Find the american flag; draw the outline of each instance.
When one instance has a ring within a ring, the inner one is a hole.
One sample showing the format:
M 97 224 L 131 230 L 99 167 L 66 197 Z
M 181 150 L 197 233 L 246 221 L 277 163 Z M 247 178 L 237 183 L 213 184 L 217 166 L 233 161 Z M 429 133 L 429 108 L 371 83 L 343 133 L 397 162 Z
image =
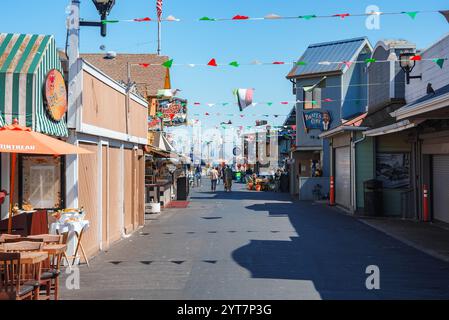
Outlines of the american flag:
M 162 16 L 163 0 L 157 0 L 156 6 L 158 19 L 160 22 L 162 18 Z

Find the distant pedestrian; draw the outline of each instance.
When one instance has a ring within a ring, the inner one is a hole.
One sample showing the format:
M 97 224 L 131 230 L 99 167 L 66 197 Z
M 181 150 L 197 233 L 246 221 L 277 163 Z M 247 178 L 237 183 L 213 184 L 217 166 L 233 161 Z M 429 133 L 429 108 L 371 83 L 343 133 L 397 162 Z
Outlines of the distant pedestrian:
M 225 191 L 229 192 L 233 191 L 232 190 L 233 172 L 231 168 L 229 166 L 225 168 L 225 175 L 224 173 L 225 179 Z
M 211 181 L 211 188 L 212 192 L 215 192 L 216 190 L 217 182 L 219 178 L 219 171 L 217 169 L 219 168 L 215 168 L 213 167 L 210 171 L 209 173 Z
M 280 169 L 278 169 L 275 174 L 274 178 L 275 182 L 275 192 L 280 192 L 281 177 L 282 173 Z
M 198 165 L 195 170 L 195 175 L 196 185 L 197 187 L 201 187 L 201 183 L 202 171 L 201 165 Z

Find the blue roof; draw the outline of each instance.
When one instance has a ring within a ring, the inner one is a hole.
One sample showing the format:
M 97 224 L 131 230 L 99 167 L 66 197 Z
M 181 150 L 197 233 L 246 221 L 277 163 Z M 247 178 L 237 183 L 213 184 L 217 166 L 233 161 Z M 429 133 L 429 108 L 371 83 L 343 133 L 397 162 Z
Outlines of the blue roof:
M 345 66 L 344 64 L 339 64 L 321 65 L 317 62 L 327 61 L 332 62 L 337 62 L 350 61 L 354 56 L 365 44 L 369 44 L 368 38 L 364 37 L 350 39 L 314 44 L 310 45 L 298 61 L 303 61 L 307 65 L 295 66 L 293 68 L 287 76 L 287 78 L 292 78 L 306 75 L 342 71 Z
M 437 99 L 438 98 L 449 93 L 449 84 L 445 86 L 440 88 L 436 90 L 435 89 L 435 93 L 427 94 L 424 96 L 416 100 L 411 103 L 406 105 L 397 111 L 401 110 L 410 109 L 424 102 L 430 102 Z

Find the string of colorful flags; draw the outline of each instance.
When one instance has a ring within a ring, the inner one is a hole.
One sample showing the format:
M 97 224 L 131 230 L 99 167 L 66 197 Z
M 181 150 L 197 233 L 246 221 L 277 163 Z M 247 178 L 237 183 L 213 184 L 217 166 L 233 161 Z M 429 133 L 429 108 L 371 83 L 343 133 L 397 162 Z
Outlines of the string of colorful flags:
M 208 63 L 193 63 L 175 64 L 173 58 L 162 63 L 135 63 L 130 65 L 146 68 L 153 66 L 162 66 L 166 68 L 171 68 L 175 66 L 198 67 L 198 66 L 213 67 L 232 67 L 237 68 L 241 66 L 250 66 L 273 65 L 292 65 L 300 67 L 310 65 L 325 65 L 323 66 L 335 65 L 351 67 L 354 64 L 369 64 L 376 63 L 399 62 L 406 62 L 409 60 L 401 60 L 395 55 L 393 55 L 385 60 L 381 60 L 373 58 L 368 58 L 364 60 L 342 61 L 321 61 L 317 62 L 301 61 L 276 61 L 264 62 L 257 60 L 255 60 L 249 63 L 242 63 L 236 60 L 225 63 L 218 63 L 215 58 L 210 59 Z M 448 57 L 423 58 L 420 54 L 416 54 L 409 59 L 413 61 L 429 61 L 433 62 L 442 68 Z
M 301 100 L 291 101 L 269 102 L 254 102 L 253 101 L 252 106 L 263 105 L 271 106 L 276 105 L 293 105 L 299 103 L 303 103 L 307 104 L 316 105 L 320 102 L 325 103 L 336 102 L 343 101 L 343 100 L 340 99 L 336 100 L 338 99 L 324 98 L 326 99 L 316 100 Z M 221 106 L 225 107 L 231 105 L 238 105 L 238 103 L 232 102 L 207 103 L 197 102 L 193 102 L 192 105 L 195 106 L 206 106 L 208 107 Z M 363 101 L 367 101 L 367 99 L 345 99 L 344 101 Z
M 351 17 L 385 16 L 392 15 L 404 15 L 409 17 L 413 20 L 415 20 L 419 14 L 433 14 L 437 13 L 442 15 L 449 22 L 449 10 L 424 10 L 408 11 L 386 12 L 377 11 L 373 11 L 362 13 L 351 13 L 347 12 L 323 15 L 313 14 L 290 16 L 283 16 L 273 13 L 267 15 L 263 17 L 252 17 L 245 15 L 238 14 L 232 17 L 223 18 L 219 18 L 207 16 L 203 16 L 193 21 L 208 22 L 239 21 L 283 20 L 302 20 L 309 21 L 314 19 L 329 18 L 344 20 Z M 118 20 L 109 19 L 101 21 L 103 24 L 124 23 L 164 22 L 173 22 L 188 21 L 186 20 L 179 19 L 171 15 L 170 15 L 165 18 L 154 18 L 148 17 Z

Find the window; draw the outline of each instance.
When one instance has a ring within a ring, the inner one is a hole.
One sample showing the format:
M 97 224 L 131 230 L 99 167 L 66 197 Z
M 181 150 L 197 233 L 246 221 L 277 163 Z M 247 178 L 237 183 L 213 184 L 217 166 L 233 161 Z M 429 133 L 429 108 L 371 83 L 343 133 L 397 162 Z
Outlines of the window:
M 313 109 L 317 109 L 321 108 L 321 88 L 316 87 L 312 90 L 308 91 L 304 91 L 304 109 L 307 110 Z
M 61 173 L 61 167 L 62 161 L 60 157 L 44 156 L 22 156 L 22 196 L 23 202 L 30 204 L 33 208 L 42 209 L 60 208 L 62 206 Z

